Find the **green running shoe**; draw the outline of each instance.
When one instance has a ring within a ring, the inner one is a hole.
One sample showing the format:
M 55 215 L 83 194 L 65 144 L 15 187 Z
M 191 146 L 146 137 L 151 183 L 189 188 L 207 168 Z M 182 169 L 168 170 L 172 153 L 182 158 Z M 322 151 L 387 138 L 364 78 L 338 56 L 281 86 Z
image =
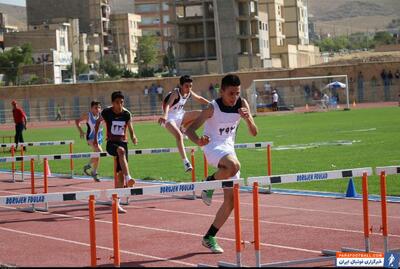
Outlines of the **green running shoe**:
M 210 206 L 212 201 L 212 198 L 214 190 L 203 190 L 201 194 L 202 201 L 208 206 Z
M 214 253 L 223 253 L 224 251 L 218 244 L 215 237 L 209 236 L 207 237 L 203 237 L 202 244 L 204 247 L 208 248 Z

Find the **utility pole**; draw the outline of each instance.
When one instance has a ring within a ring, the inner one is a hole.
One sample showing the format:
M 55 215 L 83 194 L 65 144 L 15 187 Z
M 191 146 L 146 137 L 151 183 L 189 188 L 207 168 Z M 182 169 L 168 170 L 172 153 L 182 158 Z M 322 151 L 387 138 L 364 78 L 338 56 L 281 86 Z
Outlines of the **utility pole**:
M 222 60 L 221 35 L 220 31 L 219 20 L 218 5 L 217 0 L 213 0 L 214 21 L 215 26 L 216 44 L 216 50 L 218 65 L 218 73 L 220 74 L 224 73 L 223 62 Z

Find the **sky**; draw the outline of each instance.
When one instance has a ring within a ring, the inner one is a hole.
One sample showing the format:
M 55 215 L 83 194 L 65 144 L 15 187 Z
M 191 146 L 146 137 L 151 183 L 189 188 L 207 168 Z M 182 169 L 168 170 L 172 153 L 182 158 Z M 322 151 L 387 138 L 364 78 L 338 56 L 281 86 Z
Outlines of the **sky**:
M 9 4 L 23 6 L 27 5 L 25 3 L 25 0 L 0 0 L 0 3 Z

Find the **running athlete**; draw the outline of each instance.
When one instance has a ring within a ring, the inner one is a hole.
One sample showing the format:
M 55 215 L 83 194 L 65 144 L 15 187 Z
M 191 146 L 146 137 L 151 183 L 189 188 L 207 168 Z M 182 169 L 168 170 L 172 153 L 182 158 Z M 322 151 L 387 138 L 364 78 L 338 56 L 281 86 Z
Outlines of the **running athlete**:
M 104 109 L 96 122 L 95 129 L 95 138 L 94 143 L 97 144 L 97 135 L 101 121 L 105 120 L 107 132 L 107 144 L 106 149 L 109 154 L 117 157 L 117 165 L 116 172 L 118 176 L 117 188 L 123 188 L 125 185 L 131 187 L 135 184 L 135 180 L 130 175 L 128 164 L 128 150 L 127 129 L 129 130 L 131 141 L 136 145 L 138 141 L 132 126 L 132 113 L 123 107 L 124 101 L 124 96 L 120 91 L 112 92 L 111 98 L 112 102 L 112 106 Z M 120 213 L 127 213 L 125 211 L 118 202 L 118 209 Z
M 86 135 L 86 140 L 89 146 L 96 152 L 103 152 L 101 145 L 103 141 L 103 128 L 100 129 L 97 136 L 97 140 L 98 144 L 94 145 L 95 126 L 96 122 L 100 115 L 101 107 L 101 103 L 95 100 L 91 101 L 91 107 L 90 112 L 82 114 L 80 118 L 75 120 L 75 123 L 78 129 L 81 138 L 85 138 L 85 134 L 80 125 L 81 121 L 86 121 L 87 128 Z M 100 158 L 90 158 L 89 163 L 84 166 L 83 170 L 86 175 L 91 176 L 96 182 L 100 182 L 97 171 L 99 164 Z M 92 167 L 92 170 L 89 174 L 89 171 Z
M 175 138 L 179 152 L 183 161 L 185 172 L 191 171 L 193 168 L 187 157 L 184 147 L 183 141 L 185 128 L 186 128 L 200 115 L 201 111 L 199 110 L 184 112 L 184 106 L 188 99 L 193 95 L 193 99 L 201 104 L 209 104 L 208 100 L 198 95 L 192 91 L 192 79 L 189 75 L 185 75 L 180 78 L 180 87 L 175 89 L 167 94 L 163 101 L 163 115 L 158 121 L 160 125 L 165 127 Z
M 212 101 L 208 107 L 202 111 L 200 115 L 187 130 L 186 133 L 193 142 L 202 147 L 206 156 L 208 163 L 214 167 L 218 168 L 217 172 L 207 178 L 206 181 L 229 179 L 236 179 L 240 178 L 240 163 L 235 153 L 234 146 L 236 133 L 241 117 L 246 122 L 250 135 L 256 136 L 259 131 L 250 113 L 248 102 L 244 99 L 240 97 L 241 90 L 239 77 L 228 73 L 222 80 L 220 93 L 221 97 Z M 224 189 L 224 201 L 217 213 L 213 223 L 203 238 L 202 244 L 215 253 L 223 253 L 223 249 L 218 244 L 215 238 L 216 234 L 226 221 L 233 210 L 233 189 Z M 211 202 L 213 190 L 202 191 L 202 198 L 204 203 L 209 206 Z M 205 123 L 204 132 L 203 136 L 199 137 L 195 131 Z

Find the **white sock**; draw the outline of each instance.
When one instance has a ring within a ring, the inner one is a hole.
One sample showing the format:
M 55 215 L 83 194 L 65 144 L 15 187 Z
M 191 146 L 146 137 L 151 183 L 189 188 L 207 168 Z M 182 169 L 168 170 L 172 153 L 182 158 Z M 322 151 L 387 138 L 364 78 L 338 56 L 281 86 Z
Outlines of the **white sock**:
M 124 178 L 126 182 L 130 179 L 132 178 L 130 174 L 126 175 L 124 175 Z
M 182 159 L 182 160 L 184 164 L 189 163 L 190 163 L 188 159 L 186 158 L 184 159 Z

